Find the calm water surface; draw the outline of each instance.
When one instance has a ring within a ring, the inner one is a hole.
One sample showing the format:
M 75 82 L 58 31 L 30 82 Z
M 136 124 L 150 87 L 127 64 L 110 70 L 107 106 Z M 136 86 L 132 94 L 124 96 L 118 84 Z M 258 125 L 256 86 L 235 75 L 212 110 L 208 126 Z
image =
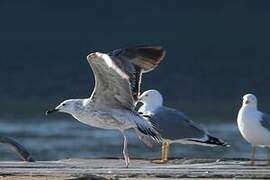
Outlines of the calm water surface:
M 0 134 L 14 138 L 19 142 L 25 146 L 32 154 L 36 160 L 56 160 L 65 158 L 108 157 L 122 157 L 122 145 L 123 139 L 119 131 L 102 130 L 94 128 L 90 128 L 74 120 L 65 119 L 45 120 L 35 120 L 16 121 L 0 120 Z M 176 144 L 172 146 L 170 156 L 173 157 L 199 157 L 203 158 L 208 157 L 219 158 L 226 157 L 230 158 L 241 157 L 249 157 L 250 153 L 250 145 L 244 141 L 238 131 L 236 122 L 233 124 L 210 124 L 206 126 L 209 132 L 218 137 L 222 138 L 232 145 L 228 148 L 220 147 L 214 147 L 214 148 L 195 145 L 184 145 Z M 128 145 L 129 151 L 131 157 L 146 158 L 157 158 L 160 154 L 160 148 L 158 144 L 154 149 L 150 149 L 140 142 L 134 133 L 131 131 L 128 135 L 129 147 Z M 0 143 L 0 160 L 16 160 L 18 158 L 10 148 L 6 145 Z M 258 152 L 258 158 L 264 158 L 265 149 L 260 149 Z

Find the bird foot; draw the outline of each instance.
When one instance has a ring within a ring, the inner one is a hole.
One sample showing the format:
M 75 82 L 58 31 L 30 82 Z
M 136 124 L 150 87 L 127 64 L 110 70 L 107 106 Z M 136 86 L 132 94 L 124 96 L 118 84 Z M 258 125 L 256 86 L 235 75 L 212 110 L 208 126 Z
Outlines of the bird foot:
M 252 166 L 256 165 L 255 164 L 255 161 L 251 161 L 250 164 Z
M 161 160 L 155 160 L 151 161 L 152 163 L 159 164 L 164 164 L 168 162 L 168 160 L 164 160 L 160 159 Z
M 128 168 L 129 164 L 129 162 L 125 161 L 125 167 Z
M 127 158 L 124 158 L 126 167 L 127 169 L 130 163 L 130 160 L 128 156 Z

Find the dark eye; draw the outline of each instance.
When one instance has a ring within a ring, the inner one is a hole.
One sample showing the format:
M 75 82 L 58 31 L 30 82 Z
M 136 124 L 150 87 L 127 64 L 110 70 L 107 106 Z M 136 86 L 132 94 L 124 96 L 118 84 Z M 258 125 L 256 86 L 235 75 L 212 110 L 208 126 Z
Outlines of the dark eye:
M 145 95 L 146 98 L 148 95 Z
M 62 104 L 62 106 L 65 106 L 67 104 Z

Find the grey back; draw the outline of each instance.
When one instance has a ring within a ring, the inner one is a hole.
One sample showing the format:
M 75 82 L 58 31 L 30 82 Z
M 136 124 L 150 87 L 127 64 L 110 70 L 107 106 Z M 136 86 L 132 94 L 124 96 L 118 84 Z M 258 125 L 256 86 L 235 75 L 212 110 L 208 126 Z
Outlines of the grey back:
M 189 120 L 189 118 L 182 113 L 177 111 L 174 109 L 166 107 L 160 107 L 153 112 L 152 115 L 145 117 L 149 120 L 158 128 L 163 138 L 172 140 L 176 140 L 194 138 L 199 139 L 204 137 L 206 133 L 205 131 L 196 125 L 193 121 Z

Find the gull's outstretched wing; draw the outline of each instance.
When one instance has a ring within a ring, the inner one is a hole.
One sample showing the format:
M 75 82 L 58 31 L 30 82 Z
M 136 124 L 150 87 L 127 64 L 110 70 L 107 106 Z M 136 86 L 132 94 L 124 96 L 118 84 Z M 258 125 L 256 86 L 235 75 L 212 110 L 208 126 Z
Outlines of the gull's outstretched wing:
M 119 68 L 123 70 L 129 77 L 133 99 L 136 101 L 138 97 L 140 94 L 140 89 L 141 79 L 142 73 L 145 73 L 150 71 L 156 68 L 164 58 L 166 54 L 166 52 L 159 46 L 137 46 L 137 47 L 117 49 L 108 53 L 108 54 Z
M 21 145 L 11 138 L 2 136 L 0 136 L 0 143 L 7 144 L 11 146 L 19 155 L 21 158 L 22 159 L 25 161 L 33 162 L 34 160 L 30 155 L 28 151 Z
M 124 108 L 132 110 L 133 108 L 133 100 L 130 87 L 129 79 L 128 75 L 117 66 L 111 58 L 106 54 L 100 53 L 92 53 L 88 55 L 87 59 L 94 73 L 95 79 L 95 87 L 93 92 L 91 96 L 91 100 L 98 106 L 103 106 L 101 107 L 107 106 L 111 108 Z
M 117 90 L 121 89 L 123 85 L 127 86 L 126 82 L 121 79 L 129 79 L 128 80 L 129 85 L 128 85 L 131 92 L 132 97 L 131 99 L 133 104 L 137 99 L 140 93 L 140 89 L 141 77 L 142 73 L 148 72 L 154 69 L 164 58 L 166 53 L 161 47 L 157 46 L 138 46 L 136 47 L 119 49 L 112 51 L 107 54 L 103 54 L 106 60 L 105 62 L 89 61 L 91 59 L 91 55 L 88 56 L 88 60 L 95 75 L 96 84 L 95 85 L 95 89 L 99 88 L 104 90 L 108 84 L 108 82 L 112 83 Z M 117 83 L 113 84 L 115 80 L 115 74 L 105 69 L 106 65 L 118 72 L 117 76 L 122 78 L 118 79 L 118 83 L 121 81 L 122 86 L 116 87 Z M 123 103 L 127 105 L 125 106 L 130 106 L 131 101 L 127 103 Z M 95 91 L 92 95 L 96 95 L 97 91 Z M 97 79 L 101 80 L 103 83 L 100 83 Z M 130 93 L 125 93 L 125 95 L 129 95 Z M 104 78 L 105 74 L 108 77 Z M 113 90 L 112 94 L 116 93 Z M 107 78 L 107 83 L 104 83 L 106 80 Z M 102 93 L 107 95 L 109 93 Z M 97 53 L 101 55 L 103 53 Z M 97 68 L 99 66 L 102 68 Z M 103 87 L 100 85 L 103 84 Z M 94 53 L 92 54 L 98 54 Z
M 88 55 L 87 59 L 94 73 L 95 79 L 95 88 L 91 96 L 91 101 L 95 102 L 94 105 L 101 107 L 118 108 L 122 108 L 127 109 L 134 112 L 134 100 L 132 91 L 132 87 L 131 83 L 132 81 L 129 73 L 131 69 L 135 69 L 133 63 L 133 62 L 125 60 L 118 60 L 111 58 L 108 54 L 98 53 L 93 53 Z M 150 135 L 155 138 L 157 138 L 158 134 L 155 130 L 151 123 L 148 122 L 143 119 L 136 113 L 138 117 L 134 122 L 137 126 L 139 130 L 146 134 Z M 139 60 L 142 62 L 149 60 L 145 58 L 144 60 Z

